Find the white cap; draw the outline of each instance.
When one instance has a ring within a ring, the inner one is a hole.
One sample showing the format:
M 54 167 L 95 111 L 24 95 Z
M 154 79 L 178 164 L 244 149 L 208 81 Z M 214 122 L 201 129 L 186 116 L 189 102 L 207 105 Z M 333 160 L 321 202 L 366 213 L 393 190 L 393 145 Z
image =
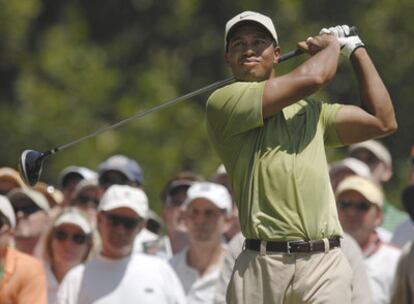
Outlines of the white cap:
M 33 202 L 40 208 L 46 212 L 49 212 L 50 210 L 49 202 L 43 194 L 37 191 L 33 190 L 29 188 L 16 188 L 18 189 L 14 189 L 8 193 L 8 197 L 13 206 L 14 201 L 20 198 L 28 198 Z
M 74 173 L 79 175 L 83 179 L 89 180 L 92 179 L 97 179 L 98 177 L 98 173 L 88 168 L 80 166 L 69 166 L 60 172 L 58 179 L 58 183 L 60 188 L 63 188 L 63 184 L 65 179 L 69 174 L 73 174 Z
M 88 189 L 100 189 L 97 179 L 92 179 L 86 180 L 88 179 L 83 179 L 76 185 L 73 191 L 72 197 L 76 197 L 81 191 Z
M 225 210 L 227 215 L 231 214 L 232 208 L 232 200 L 231 196 L 226 187 L 222 186 L 222 185 L 210 182 L 195 182 L 187 191 L 187 197 L 184 203 L 185 205 L 189 205 L 192 201 L 198 198 L 202 198 L 210 201 L 220 209 Z
M 271 19 L 268 17 L 259 13 L 251 11 L 244 11 L 231 19 L 226 23 L 225 30 L 225 34 L 224 38 L 225 42 L 225 46 L 227 46 L 228 36 L 229 33 L 233 27 L 237 24 L 241 22 L 250 21 L 255 22 L 263 26 L 271 35 L 278 45 L 278 40 L 277 33 L 275 29 L 274 25 Z
M 69 224 L 77 226 L 86 234 L 90 234 L 92 232 L 92 228 L 90 224 L 85 217 L 80 212 L 73 208 L 66 211 L 65 211 L 61 214 L 60 214 L 52 226 L 57 227 L 61 225 L 68 224 Z
M 383 144 L 378 141 L 374 140 L 369 140 L 360 143 L 354 144 L 350 146 L 349 150 L 351 154 L 351 156 L 354 151 L 361 149 L 365 149 L 369 151 L 374 154 L 377 158 L 386 164 L 390 166 L 392 165 L 392 159 L 390 154 L 388 150 Z
M 348 169 L 352 171 L 355 174 L 364 177 L 370 178 L 371 174 L 369 166 L 365 163 L 357 159 L 352 157 L 349 157 L 334 163 L 330 165 L 330 174 L 334 174 L 340 170 L 344 169 Z
M 358 192 L 363 196 L 370 202 L 382 207 L 384 199 L 383 193 L 381 189 L 375 182 L 370 179 L 362 177 L 355 175 L 346 178 L 341 182 L 339 184 L 335 194 L 337 198 L 343 192 L 352 190 Z
M 132 210 L 138 214 L 141 218 L 146 218 L 149 210 L 148 201 L 147 195 L 145 194 L 143 190 L 126 185 L 111 185 L 106 191 L 102 197 L 98 209 L 100 211 L 107 211 L 119 208 L 128 208 Z
M 0 195 L 0 211 L 9 221 L 12 228 L 15 228 L 16 224 L 16 219 L 14 211 L 9 200 L 6 196 Z

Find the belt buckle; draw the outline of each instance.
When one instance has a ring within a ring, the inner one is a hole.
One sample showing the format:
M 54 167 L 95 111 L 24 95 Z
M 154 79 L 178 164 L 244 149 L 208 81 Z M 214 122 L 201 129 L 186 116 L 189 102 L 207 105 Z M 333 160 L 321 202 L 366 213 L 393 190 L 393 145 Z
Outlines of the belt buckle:
M 291 244 L 302 242 L 302 240 L 295 240 L 293 241 L 287 241 L 287 252 L 290 256 L 292 254 L 291 249 Z

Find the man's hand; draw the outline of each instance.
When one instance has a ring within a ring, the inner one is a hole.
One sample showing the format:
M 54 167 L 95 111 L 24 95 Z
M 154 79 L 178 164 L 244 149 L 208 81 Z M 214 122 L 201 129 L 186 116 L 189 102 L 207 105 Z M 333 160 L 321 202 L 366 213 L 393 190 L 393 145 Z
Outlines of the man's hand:
M 313 55 L 317 53 L 321 50 L 329 46 L 337 45 L 338 43 L 337 39 L 334 35 L 330 34 L 329 35 L 321 34 L 323 35 L 318 35 L 313 37 L 309 37 L 305 40 L 307 41 L 302 41 L 298 43 L 298 48 L 299 48 L 308 53 L 311 55 Z
M 341 53 L 347 57 L 350 58 L 356 49 L 360 47 L 364 47 L 364 43 L 363 43 L 358 35 L 352 35 L 349 25 L 339 25 L 334 27 L 326 28 L 321 29 L 320 35 L 325 34 L 333 34 L 338 40 L 340 44 L 341 48 Z

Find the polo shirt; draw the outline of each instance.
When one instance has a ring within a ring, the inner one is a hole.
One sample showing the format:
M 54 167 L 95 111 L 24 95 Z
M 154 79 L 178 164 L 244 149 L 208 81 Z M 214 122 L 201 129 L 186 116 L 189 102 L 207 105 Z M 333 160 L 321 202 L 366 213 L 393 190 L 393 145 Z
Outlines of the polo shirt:
M 329 104 L 308 100 L 301 100 L 285 108 L 270 118 L 264 120 L 262 112 L 262 99 L 265 82 L 237 82 L 217 90 L 208 99 L 206 113 L 207 128 L 212 144 L 228 171 L 239 210 L 239 216 L 242 232 L 245 237 L 269 241 L 278 240 L 318 239 L 343 234 L 338 218 L 335 201 L 329 178 L 325 146 L 335 146 L 341 144 L 336 132 L 335 122 L 337 112 L 341 106 L 337 104 Z

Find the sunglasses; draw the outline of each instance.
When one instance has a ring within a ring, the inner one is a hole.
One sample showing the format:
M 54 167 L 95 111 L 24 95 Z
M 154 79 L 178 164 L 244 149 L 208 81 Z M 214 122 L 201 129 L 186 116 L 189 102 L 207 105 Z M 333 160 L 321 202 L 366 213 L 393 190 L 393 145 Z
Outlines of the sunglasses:
M 95 197 L 85 195 L 81 195 L 77 197 L 76 197 L 75 201 L 75 205 L 89 205 L 89 203 L 93 203 L 95 206 L 96 208 L 99 204 L 99 199 Z
M 127 217 L 120 216 L 112 214 L 109 214 L 105 213 L 105 217 L 109 224 L 113 227 L 117 227 L 121 225 L 127 230 L 131 230 L 135 229 L 142 220 L 143 219 L 138 219 Z
M 26 215 L 30 215 L 39 211 L 42 210 L 40 207 L 35 204 L 30 203 L 30 204 L 18 206 L 13 205 L 13 209 L 16 215 L 19 212 L 21 212 Z
M 112 173 L 110 174 L 104 174 L 100 177 L 99 178 L 99 183 L 101 186 L 108 187 L 112 185 L 127 185 L 129 182 L 129 180 L 125 175 L 116 173 Z
M 351 207 L 361 212 L 365 212 L 369 210 L 373 204 L 369 202 L 365 201 L 356 201 L 358 202 L 342 200 L 337 203 L 340 209 L 344 209 L 343 210 L 351 208 Z
M 69 239 L 74 243 L 80 245 L 85 244 L 88 239 L 88 236 L 82 233 L 69 234 L 63 230 L 56 230 L 53 234 L 54 239 L 59 240 L 57 241 L 63 242 L 68 239 Z

